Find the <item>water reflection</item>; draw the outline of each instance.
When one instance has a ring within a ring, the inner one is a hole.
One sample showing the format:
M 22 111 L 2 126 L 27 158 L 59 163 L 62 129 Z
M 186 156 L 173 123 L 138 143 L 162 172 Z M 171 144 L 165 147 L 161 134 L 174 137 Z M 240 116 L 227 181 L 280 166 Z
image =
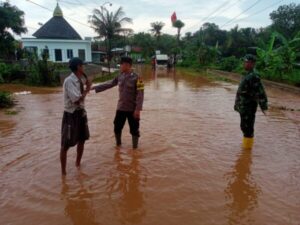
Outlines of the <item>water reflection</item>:
M 145 216 L 146 214 L 146 210 L 144 206 L 144 194 L 142 190 L 143 186 L 145 186 L 147 179 L 146 175 L 143 174 L 143 170 L 139 163 L 139 152 L 135 151 L 128 155 L 122 154 L 121 151 L 117 150 L 114 156 L 114 161 L 116 165 L 116 171 L 113 172 L 108 179 L 107 184 L 107 192 L 110 199 L 113 203 L 114 211 L 119 218 L 121 223 L 140 224 Z
M 248 150 L 243 150 L 236 162 L 233 171 L 227 174 L 228 176 L 228 185 L 225 191 L 226 196 L 230 202 L 227 205 L 230 211 L 228 218 L 228 224 L 243 224 L 243 222 L 250 223 L 254 223 L 251 220 L 251 212 L 257 207 L 258 197 L 260 189 L 255 182 L 252 176 L 251 172 L 252 156 L 252 152 Z
M 151 73 L 151 78 L 154 82 L 155 91 L 156 90 L 160 90 L 161 88 L 161 83 L 159 82 L 163 82 L 163 86 L 165 87 L 167 83 L 166 84 L 165 80 L 159 80 L 159 78 L 166 78 L 174 81 L 174 90 L 173 88 L 170 90 L 174 91 L 178 91 L 178 87 L 179 81 L 178 77 L 176 75 L 176 69 L 174 68 L 170 69 L 162 69 L 152 70 Z
M 65 202 L 65 215 L 71 219 L 73 225 L 99 225 L 96 221 L 95 211 L 92 200 L 93 196 L 86 188 L 84 184 L 82 176 L 77 179 L 80 188 L 76 187 L 70 188 L 70 186 L 67 182 L 65 178 L 62 179 L 62 188 L 61 193 L 62 197 Z

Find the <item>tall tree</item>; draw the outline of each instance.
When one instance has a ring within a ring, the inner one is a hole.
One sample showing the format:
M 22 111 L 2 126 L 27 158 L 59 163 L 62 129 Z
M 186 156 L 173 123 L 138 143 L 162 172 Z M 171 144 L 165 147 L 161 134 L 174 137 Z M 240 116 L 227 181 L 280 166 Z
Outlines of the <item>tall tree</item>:
M 14 54 L 15 47 L 14 42 L 14 38 L 10 32 L 10 31 L 15 34 L 19 35 L 28 31 L 27 30 L 25 26 L 24 28 L 24 12 L 20 10 L 15 6 L 11 6 L 9 2 L 3 2 L 1 3 L 0 4 L 0 37 L 0 57 L 6 57 L 6 58 Z
M 270 17 L 273 23 L 272 24 L 273 29 L 282 34 L 287 38 L 290 39 L 296 35 L 296 34 L 300 29 L 300 4 L 296 5 L 297 4 L 293 3 L 289 5 L 284 5 L 280 6 L 277 10 L 272 12 L 270 15 Z
M 176 20 L 173 24 L 173 27 L 177 28 L 177 39 L 178 43 L 180 39 L 180 34 L 182 27 L 184 27 L 185 24 L 180 20 Z
M 118 35 L 120 34 L 125 30 L 129 30 L 127 29 L 122 27 L 124 23 L 132 23 L 132 19 L 128 17 L 125 17 L 125 14 L 121 6 L 115 12 L 111 12 L 106 9 L 105 7 L 101 7 L 99 11 L 99 9 L 95 9 L 93 10 L 93 14 L 90 18 L 89 22 L 91 23 L 95 31 L 99 36 L 98 37 L 102 38 L 104 37 L 107 43 L 107 48 L 108 60 L 110 63 L 111 57 L 112 40 Z
M 162 22 L 154 22 L 150 24 L 152 28 L 149 30 L 153 33 L 157 40 L 157 44 L 161 35 L 161 31 L 165 24 Z

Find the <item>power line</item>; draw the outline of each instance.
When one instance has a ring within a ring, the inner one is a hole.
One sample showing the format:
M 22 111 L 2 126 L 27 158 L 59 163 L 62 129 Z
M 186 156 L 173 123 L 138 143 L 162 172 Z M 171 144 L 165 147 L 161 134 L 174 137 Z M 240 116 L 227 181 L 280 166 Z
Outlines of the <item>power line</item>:
M 216 17 L 222 15 L 223 11 L 224 12 L 231 7 L 232 7 L 238 3 L 242 1 L 245 1 L 243 0 L 237 0 L 237 1 L 232 4 L 231 4 L 220 12 L 218 12 L 220 13 L 209 20 L 212 20 L 216 18 Z
M 230 3 L 230 1 L 227 1 L 220 6 L 215 9 L 217 10 L 214 10 L 214 12 L 210 14 L 206 17 L 205 18 L 205 19 L 199 21 L 203 21 L 203 23 L 202 24 L 207 21 L 207 19 L 211 17 L 214 14 L 225 6 L 228 5 L 228 3 Z M 222 13 L 230 7 L 235 5 L 236 4 L 241 1 L 244 1 L 242 0 L 238 0 L 238 1 L 233 3 L 233 4 L 229 4 L 230 5 L 224 9 L 220 12 L 220 14 Z M 199 25 L 197 24 L 198 25 L 194 25 L 189 28 L 190 29 L 195 27 Z M 217 16 L 212 17 L 214 18 Z
M 261 0 L 257 0 L 257 1 L 245 10 L 243 11 L 239 14 L 225 23 L 219 28 L 221 28 L 230 23 L 240 16 L 241 15 L 249 10 L 259 3 Z
M 277 5 L 282 2 L 286 0 L 281 0 L 279 1 L 275 2 L 277 3 L 272 4 L 265 8 L 261 10 L 256 12 L 253 14 L 247 16 L 247 17 L 239 19 L 240 20 L 238 20 L 234 22 L 238 22 L 246 19 L 250 17 L 254 16 L 263 12 L 270 8 L 271 8 L 276 5 Z M 230 24 L 233 23 L 232 21 Z
M 25 0 L 40 7 L 51 12 L 52 12 L 54 11 L 44 6 L 32 1 L 33 0 Z M 67 18 L 70 20 L 72 20 L 72 21 L 84 26 L 88 27 L 93 29 L 93 27 L 85 24 L 79 21 L 72 18 L 66 17 Z
M 211 12 L 207 17 L 205 17 L 202 21 L 206 22 L 205 21 L 218 11 L 226 5 L 232 1 L 230 0 L 225 2 L 222 4 L 222 5 L 213 10 L 212 14 Z

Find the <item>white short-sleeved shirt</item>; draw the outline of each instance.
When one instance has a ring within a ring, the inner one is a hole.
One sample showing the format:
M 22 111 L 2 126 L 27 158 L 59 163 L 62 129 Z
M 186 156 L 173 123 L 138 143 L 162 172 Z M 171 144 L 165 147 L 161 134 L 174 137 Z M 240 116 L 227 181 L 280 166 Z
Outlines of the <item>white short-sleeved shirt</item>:
M 71 113 L 73 113 L 76 109 L 80 108 L 84 109 L 84 100 L 80 101 L 79 103 L 77 102 L 80 98 L 82 96 L 80 88 L 80 82 L 77 76 L 73 73 L 71 73 L 65 80 L 63 85 L 64 101 L 64 111 Z M 83 84 L 85 83 L 85 79 L 83 78 L 81 78 Z

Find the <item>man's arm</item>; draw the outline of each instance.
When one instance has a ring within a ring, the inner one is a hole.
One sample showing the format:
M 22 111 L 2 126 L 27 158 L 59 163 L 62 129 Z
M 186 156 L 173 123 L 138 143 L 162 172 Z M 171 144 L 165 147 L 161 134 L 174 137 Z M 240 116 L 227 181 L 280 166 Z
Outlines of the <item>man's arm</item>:
M 266 93 L 263 85 L 260 79 L 257 81 L 256 90 L 256 97 L 258 101 L 260 107 L 263 112 L 267 110 L 268 110 L 268 101 Z
M 141 78 L 142 77 L 138 77 L 136 85 L 137 92 L 136 101 L 136 108 L 134 113 L 134 117 L 138 119 L 140 118 L 140 110 L 141 112 L 143 107 L 144 93 L 144 84 Z
M 235 111 L 239 112 L 240 108 L 241 100 L 241 95 L 246 93 L 247 91 L 247 80 L 244 78 L 239 85 L 236 95 L 235 101 L 234 108 Z
M 92 90 L 95 90 L 96 93 L 104 91 L 117 85 L 118 83 L 118 77 L 117 77 L 113 79 L 103 83 L 96 86 L 94 86 L 90 89 Z

